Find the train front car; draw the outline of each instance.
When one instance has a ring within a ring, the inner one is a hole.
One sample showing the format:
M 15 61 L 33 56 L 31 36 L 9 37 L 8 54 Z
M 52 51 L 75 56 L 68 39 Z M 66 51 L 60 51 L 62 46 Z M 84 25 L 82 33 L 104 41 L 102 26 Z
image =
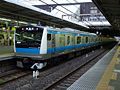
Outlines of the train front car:
M 35 63 L 37 63 L 35 62 L 39 63 L 40 68 L 44 67 L 45 63 L 41 62 L 39 62 L 37 61 L 42 61 L 42 56 L 40 55 L 48 53 L 47 52 L 47 31 L 44 27 L 28 26 L 22 26 L 24 27 L 20 27 L 16 29 L 15 35 L 15 39 L 14 50 L 16 57 L 17 58 L 18 58 L 17 62 L 17 66 L 23 68 L 23 67 L 25 68 L 29 68 Z

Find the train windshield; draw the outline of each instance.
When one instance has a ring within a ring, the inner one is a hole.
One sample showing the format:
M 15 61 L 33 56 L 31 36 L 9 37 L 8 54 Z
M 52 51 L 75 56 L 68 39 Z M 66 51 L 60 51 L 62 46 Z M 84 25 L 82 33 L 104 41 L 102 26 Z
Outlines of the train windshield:
M 29 30 L 29 27 L 27 30 L 23 28 L 18 28 L 20 29 L 16 30 L 15 38 L 16 42 L 15 40 L 16 44 L 16 47 L 26 48 L 25 47 L 27 48 L 32 47 L 40 47 L 42 36 L 43 32 L 43 28 L 34 28 L 31 30 Z

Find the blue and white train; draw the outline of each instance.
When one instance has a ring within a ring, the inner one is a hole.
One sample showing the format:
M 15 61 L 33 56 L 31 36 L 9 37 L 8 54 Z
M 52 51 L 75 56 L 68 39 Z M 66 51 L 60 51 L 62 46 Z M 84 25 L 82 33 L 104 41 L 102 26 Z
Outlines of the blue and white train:
M 15 56 L 18 57 L 17 66 L 22 67 L 31 67 L 35 62 L 39 63 L 40 67 L 41 68 L 52 62 L 53 63 L 57 61 L 60 61 L 61 59 L 65 59 L 73 57 L 76 53 L 76 55 L 80 53 L 83 49 L 89 48 L 89 49 L 100 45 L 106 42 L 110 42 L 115 40 L 111 38 L 99 37 L 95 34 L 81 31 L 73 29 L 67 28 L 58 29 L 54 28 L 38 26 L 34 26 L 28 25 L 30 26 L 23 26 L 16 29 L 15 35 L 14 48 Z

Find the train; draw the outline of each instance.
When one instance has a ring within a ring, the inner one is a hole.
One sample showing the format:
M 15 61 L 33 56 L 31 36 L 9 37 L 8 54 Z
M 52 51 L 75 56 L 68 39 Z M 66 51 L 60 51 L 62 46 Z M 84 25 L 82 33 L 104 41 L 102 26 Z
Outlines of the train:
M 51 27 L 37 26 L 28 25 L 26 26 L 17 27 L 14 36 L 14 49 L 15 57 L 18 58 L 17 61 L 17 66 L 23 68 L 30 68 L 33 64 L 38 63 L 39 70 L 40 69 L 44 67 L 48 64 L 59 62 L 64 59 L 66 59 L 66 60 L 75 56 L 79 56 L 80 53 L 85 51 L 87 49 L 91 50 L 96 47 L 106 43 L 115 41 L 115 39 L 114 38 L 102 37 L 97 35 L 93 33 L 86 32 L 70 28 L 55 28 Z

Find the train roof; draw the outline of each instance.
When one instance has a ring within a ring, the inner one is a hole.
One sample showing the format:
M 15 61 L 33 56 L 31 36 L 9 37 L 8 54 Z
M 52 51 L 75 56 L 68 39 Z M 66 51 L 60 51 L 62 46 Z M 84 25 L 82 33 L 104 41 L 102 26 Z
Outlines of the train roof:
M 46 28 L 50 31 L 57 31 L 62 33 L 66 33 L 79 34 L 89 36 L 98 36 L 96 34 L 82 31 L 70 28 L 61 28 L 63 29 L 50 27 L 47 26 Z M 22 26 L 18 28 L 29 28 L 27 29 L 32 28 L 40 28 L 44 29 L 46 27 L 44 26 L 37 26 L 29 25 L 25 25 L 27 26 Z
M 48 27 L 49 30 L 52 31 L 57 31 L 65 33 L 69 33 L 78 34 L 85 35 L 94 36 L 98 36 L 96 34 L 82 31 L 70 28 L 61 28 L 63 29 L 57 28 L 52 28 Z
M 24 25 L 26 26 L 21 26 L 17 28 L 29 28 L 27 27 L 33 28 L 31 27 L 40 28 L 45 28 L 43 26 L 39 26 L 29 25 Z

